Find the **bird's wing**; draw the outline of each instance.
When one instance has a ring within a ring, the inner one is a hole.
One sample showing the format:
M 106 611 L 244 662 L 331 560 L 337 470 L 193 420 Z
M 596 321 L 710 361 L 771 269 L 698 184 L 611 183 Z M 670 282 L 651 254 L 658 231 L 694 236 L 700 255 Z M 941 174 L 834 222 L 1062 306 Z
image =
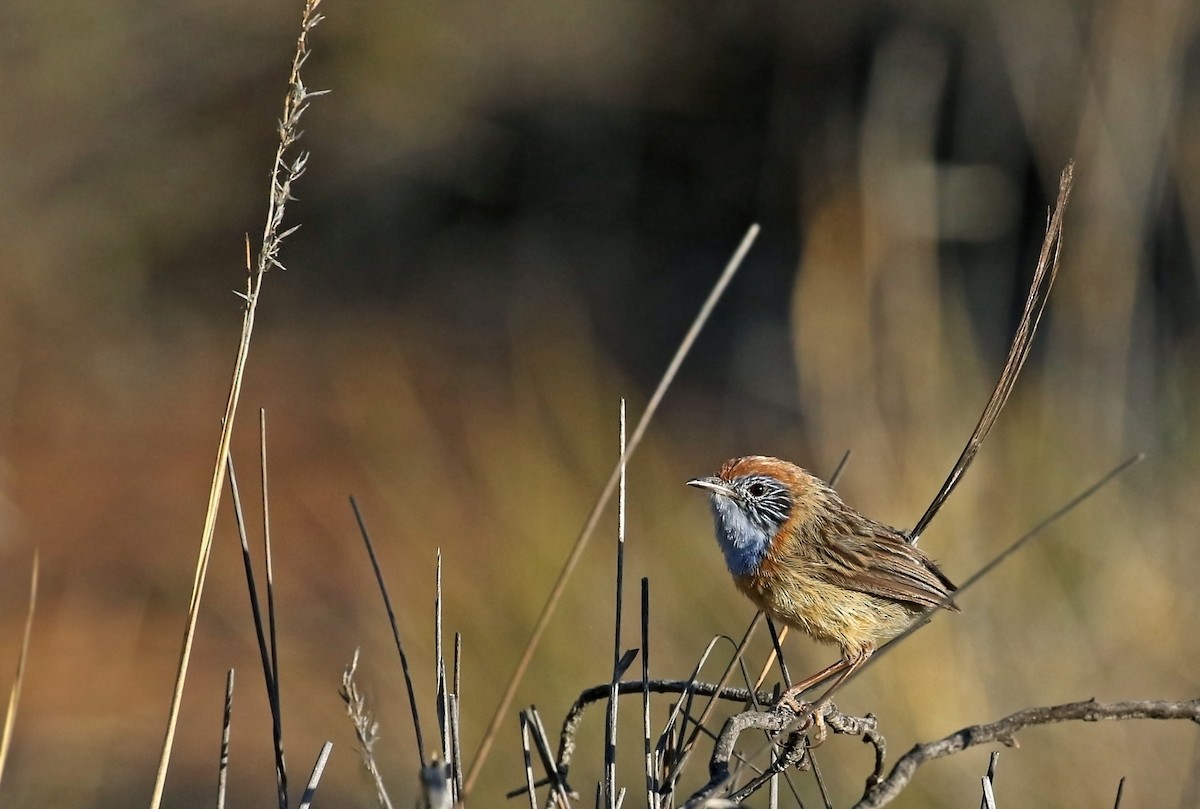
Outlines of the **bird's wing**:
M 916 547 L 910 545 L 898 536 L 879 533 L 871 536 L 833 535 L 821 548 L 820 574 L 833 584 L 873 595 L 911 603 L 921 608 L 942 606 L 957 611 L 957 605 L 941 602 L 957 589 L 929 557 Z

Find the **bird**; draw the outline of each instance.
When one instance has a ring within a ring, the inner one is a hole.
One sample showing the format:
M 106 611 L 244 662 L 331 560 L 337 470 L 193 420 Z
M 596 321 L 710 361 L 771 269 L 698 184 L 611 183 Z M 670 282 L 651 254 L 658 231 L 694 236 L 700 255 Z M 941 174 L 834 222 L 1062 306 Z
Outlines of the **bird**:
M 879 648 L 920 616 L 939 607 L 959 611 L 952 597 L 957 588 L 936 563 L 901 531 L 867 517 L 845 503 L 829 484 L 794 463 L 768 456 L 746 456 L 726 460 L 716 475 L 688 480 L 687 485 L 709 493 L 716 538 L 737 588 L 770 618 L 822 642 L 837 645 L 841 659 L 788 689 L 780 701 L 799 712 L 798 695 L 838 674 L 820 703 Z

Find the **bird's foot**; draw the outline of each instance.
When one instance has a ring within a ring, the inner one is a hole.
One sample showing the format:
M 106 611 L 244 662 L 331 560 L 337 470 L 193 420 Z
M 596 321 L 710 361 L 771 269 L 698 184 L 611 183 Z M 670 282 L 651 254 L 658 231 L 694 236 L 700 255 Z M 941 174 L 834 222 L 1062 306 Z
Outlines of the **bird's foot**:
M 828 730 L 824 714 L 825 703 L 817 704 L 798 698 L 798 694 L 790 690 L 782 695 L 776 703 L 776 707 L 782 707 L 792 713 L 800 721 L 795 732 L 806 733 L 810 735 L 809 747 L 816 747 L 824 741 L 828 734 Z

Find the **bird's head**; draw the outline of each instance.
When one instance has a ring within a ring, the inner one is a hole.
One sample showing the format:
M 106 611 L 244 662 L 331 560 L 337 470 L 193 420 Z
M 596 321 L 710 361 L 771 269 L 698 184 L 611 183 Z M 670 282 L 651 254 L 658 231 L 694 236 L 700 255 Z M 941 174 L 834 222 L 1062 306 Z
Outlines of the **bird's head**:
M 754 573 L 771 550 L 772 544 L 799 506 L 803 505 L 815 479 L 801 468 L 788 462 L 765 456 L 750 456 L 728 460 L 716 475 L 687 481 L 687 485 L 709 492 L 716 536 L 731 574 L 740 576 Z

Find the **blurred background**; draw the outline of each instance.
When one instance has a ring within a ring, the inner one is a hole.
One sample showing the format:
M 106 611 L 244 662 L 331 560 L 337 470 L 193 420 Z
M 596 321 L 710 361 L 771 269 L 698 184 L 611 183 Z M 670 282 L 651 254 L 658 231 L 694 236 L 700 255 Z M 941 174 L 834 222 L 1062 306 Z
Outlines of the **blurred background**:
M 561 564 L 616 457 L 618 399 L 627 397 L 635 420 L 697 308 L 748 225 L 759 221 L 764 233 L 683 369 L 631 467 L 627 583 L 650 577 L 654 675 L 684 678 L 711 635 L 740 635 L 753 612 L 727 579 L 703 499 L 681 484 L 737 454 L 778 454 L 825 475 L 852 449 L 840 489 L 852 506 L 899 527 L 916 521 L 961 449 L 997 376 L 1028 282 L 1061 169 L 1073 157 L 1077 172 L 1060 277 L 1031 360 L 991 439 L 921 544 L 960 582 L 1066 499 L 1135 451 L 1149 457 L 962 598 L 963 613 L 936 621 L 845 688 L 839 706 L 878 715 L 893 752 L 1029 706 L 1084 699 L 1193 698 L 1199 687 L 1200 267 L 1200 5 L 1174 0 L 690 4 L 686 2 L 369 3 L 328 1 L 304 78 L 312 89 L 332 89 L 304 117 L 311 162 L 287 217 L 302 226 L 267 279 L 234 448 L 247 500 L 257 503 L 255 411 L 267 409 L 285 739 L 294 782 L 302 780 L 323 739 L 335 745 L 320 804 L 373 806 L 337 692 L 342 669 L 361 645 L 360 677 L 382 724 L 378 756 L 398 806 L 415 800 L 416 759 L 397 659 L 346 497 L 358 496 L 389 578 L 431 733 L 434 560 L 442 549 L 447 631 L 462 631 L 465 752 L 472 755 Z M 124 807 L 148 800 L 165 722 L 218 433 L 239 330 L 246 234 L 261 234 L 270 162 L 301 10 L 298 2 L 51 4 L 11 0 L 0 7 L 0 70 L 7 94 L 0 138 L 0 673 L 16 667 L 33 549 L 42 555 L 41 588 L 25 690 L 0 799 L 5 806 Z M 224 505 L 165 805 L 212 805 L 225 669 L 237 669 L 230 800 L 253 806 L 273 801 L 270 729 L 229 504 Z M 998 798 L 1009 805 L 1110 805 L 1121 775 L 1132 805 L 1194 805 L 1200 749 L 1192 726 L 1132 722 L 1033 729 L 999 759 Z M 555 725 L 578 692 L 610 676 L 614 520 L 609 515 L 584 558 L 517 698 Z M 989 750 L 979 749 L 924 767 L 900 805 L 963 806 L 976 801 Z M 522 780 L 515 708 L 481 779 L 475 806 L 496 806 Z M 819 758 L 837 806 L 857 796 L 871 760 L 863 745 L 834 737 Z M 599 710 L 572 773 L 585 795 L 599 772 Z M 795 636 L 786 643 L 794 674 L 828 664 L 836 652 Z M 634 756 L 619 778 L 636 791 L 642 779 Z

